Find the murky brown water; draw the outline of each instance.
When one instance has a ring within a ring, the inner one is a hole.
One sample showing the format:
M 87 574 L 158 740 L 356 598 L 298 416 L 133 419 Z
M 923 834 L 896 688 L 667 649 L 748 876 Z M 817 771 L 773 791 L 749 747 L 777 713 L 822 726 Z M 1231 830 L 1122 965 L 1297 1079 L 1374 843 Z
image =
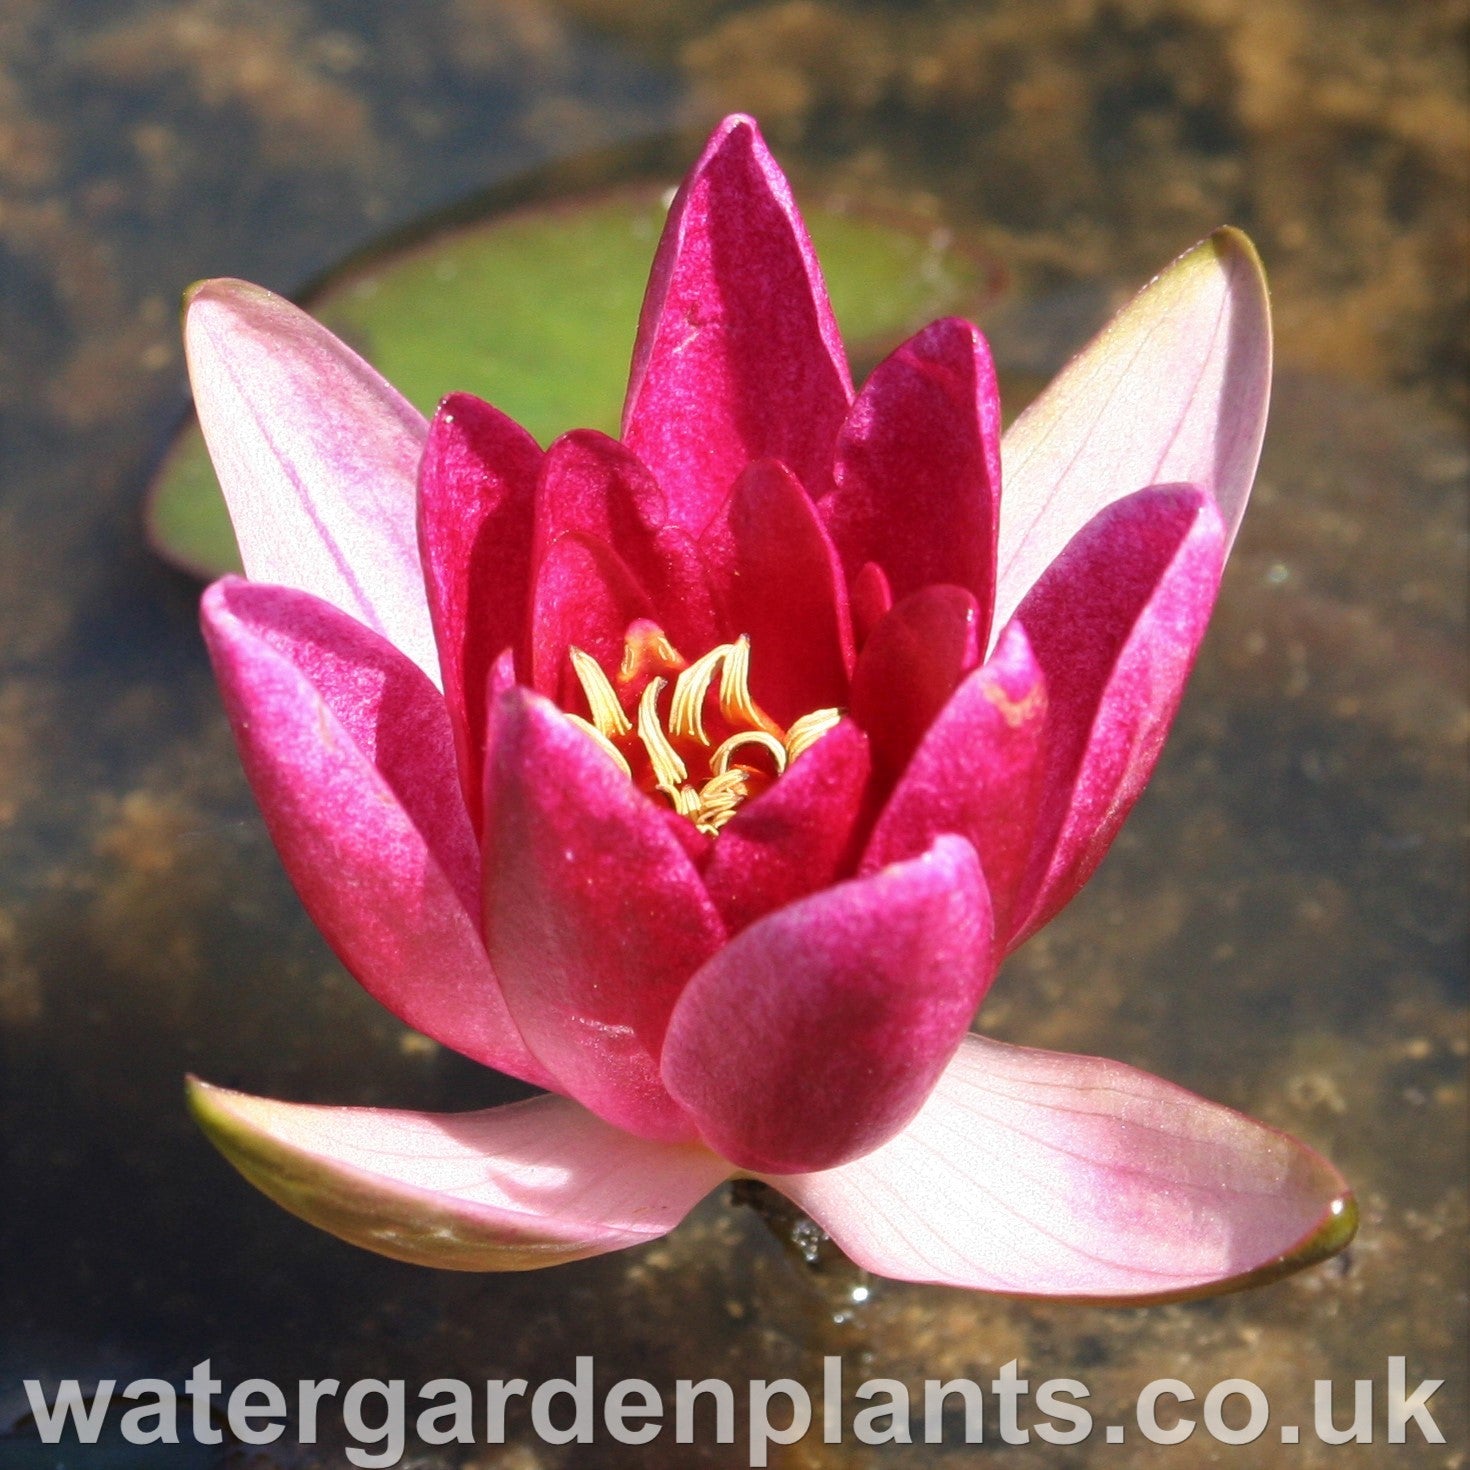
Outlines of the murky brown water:
M 1383 1378 L 1389 1354 L 1446 1383 L 1432 1403 L 1445 1443 L 1332 1447 L 1265 1438 L 1242 1453 L 1253 1466 L 1460 1465 L 1466 1461 L 1465 518 L 1466 11 L 1459 0 L 1114 0 L 1110 3 L 731 3 L 727 0 L 305 0 L 266 7 L 235 0 L 0 0 L 0 1192 L 0 1426 L 13 1420 L 21 1376 L 177 1376 L 208 1355 L 222 1377 L 544 1378 L 591 1352 L 602 1376 L 820 1379 L 823 1354 L 842 1353 L 852 1376 L 988 1378 L 1013 1356 L 1032 1379 L 1083 1378 L 1098 1424 L 1127 1422 L 1132 1395 L 1152 1378 L 1251 1379 L 1304 1426 L 1314 1378 Z M 285 1097 L 443 1108 L 482 1106 L 504 1095 L 495 1077 L 407 1035 L 344 976 L 298 910 L 243 787 L 193 622 L 197 588 L 150 558 L 138 533 L 137 494 L 158 434 L 183 401 L 174 302 L 192 277 L 235 272 L 287 290 L 380 230 L 540 162 L 714 117 L 735 106 L 756 112 L 798 177 L 963 224 L 1006 266 L 1010 286 L 986 322 L 1015 399 L 1052 371 L 1111 302 L 1218 222 L 1252 230 L 1272 272 L 1282 368 L 1261 482 L 1196 678 L 1155 784 L 1089 891 L 1007 967 L 982 1022 L 1014 1040 L 1123 1057 L 1290 1129 L 1332 1155 L 1359 1189 L 1365 1226 L 1350 1256 L 1284 1284 L 1219 1302 L 1125 1312 L 1029 1305 L 881 1283 L 860 1307 L 788 1262 L 752 1215 L 713 1201 L 662 1245 L 538 1275 L 470 1279 L 420 1271 L 352 1251 L 284 1216 L 230 1173 L 183 1116 L 183 1071 Z M 423 1450 L 417 1466 L 735 1466 L 736 1447 L 548 1449 L 525 1436 L 512 1450 Z M 1196 1467 L 1230 1455 L 1200 1432 L 1179 1447 L 997 1447 L 1007 1464 Z M 976 1464 L 972 1448 L 820 1446 L 816 1435 L 772 1461 L 788 1467 Z M 115 1460 L 100 1448 L 69 1464 L 211 1464 L 209 1456 Z M 0 1439 L 0 1468 L 50 1464 L 22 1441 Z

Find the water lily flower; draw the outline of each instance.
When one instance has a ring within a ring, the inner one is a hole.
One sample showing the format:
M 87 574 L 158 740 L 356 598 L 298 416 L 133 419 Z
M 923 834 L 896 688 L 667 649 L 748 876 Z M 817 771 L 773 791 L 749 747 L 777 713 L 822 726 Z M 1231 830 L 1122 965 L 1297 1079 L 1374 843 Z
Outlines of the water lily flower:
M 660 1237 L 723 1180 L 761 1178 L 809 1213 L 861 1266 L 894 1278 L 1093 1300 L 1162 1299 L 1260 1280 L 1331 1253 L 1353 1232 L 1352 1198 L 1331 1165 L 1287 1136 L 1120 1063 L 1007 1046 L 968 1030 L 1001 959 L 1073 897 L 1097 865 L 1149 776 L 1203 633 L 1259 457 L 1271 358 L 1264 282 L 1249 242 L 1227 229 L 1190 251 L 1149 286 L 1002 437 L 995 379 L 985 339 L 966 321 L 936 321 L 892 353 L 855 394 L 818 265 L 787 184 L 748 118 L 719 127 L 673 203 L 639 322 L 620 440 L 579 429 L 544 449 L 494 406 L 454 392 L 428 423 L 349 348 L 279 297 L 237 281 L 209 281 L 192 290 L 185 327 L 196 402 L 249 573 L 205 593 L 203 625 L 246 770 L 290 878 L 347 969 L 410 1027 L 546 1092 L 513 1105 L 454 1116 L 284 1103 L 193 1083 L 196 1116 L 239 1171 L 288 1209 L 348 1240 L 404 1260 L 462 1269 L 520 1269 L 583 1257 Z

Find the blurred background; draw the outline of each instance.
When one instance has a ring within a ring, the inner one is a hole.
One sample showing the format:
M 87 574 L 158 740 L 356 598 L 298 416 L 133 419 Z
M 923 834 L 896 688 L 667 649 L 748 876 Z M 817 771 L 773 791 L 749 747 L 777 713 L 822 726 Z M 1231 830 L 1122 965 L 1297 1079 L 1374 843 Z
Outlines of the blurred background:
M 1097 1422 L 1122 1422 L 1148 1380 L 1250 1378 L 1305 1427 L 1313 1378 L 1383 1378 L 1388 1355 L 1406 1356 L 1409 1380 L 1448 1379 L 1431 1404 L 1448 1444 L 1391 1449 L 1375 1446 L 1252 1445 L 1252 1465 L 1463 1465 L 1466 1457 L 1465 524 L 1469 128 L 1461 0 L 403 0 L 0 0 L 0 1436 L 0 1470 L 53 1464 L 25 1434 L 20 1377 L 179 1377 L 204 1356 L 222 1377 L 555 1377 L 592 1352 L 602 1376 L 820 1379 L 822 1354 L 842 1353 L 856 1376 L 988 1378 L 1011 1357 L 1031 1379 L 1083 1378 Z M 1148 275 L 1220 222 L 1252 232 L 1273 281 L 1280 372 L 1261 479 L 1201 661 L 1158 776 L 1090 889 L 1006 966 L 979 1024 L 1008 1039 L 1123 1058 L 1290 1130 L 1331 1155 L 1358 1189 L 1364 1227 L 1348 1255 L 1286 1283 L 1219 1301 L 1123 1312 L 1023 1304 L 877 1282 L 867 1301 L 790 1261 L 754 1215 L 714 1198 L 665 1243 L 539 1275 L 459 1278 L 362 1255 L 284 1215 L 231 1173 L 183 1114 L 183 1072 L 286 1098 L 433 1108 L 483 1107 L 506 1095 L 495 1077 L 411 1034 L 360 994 L 299 912 L 244 787 L 195 627 L 198 584 L 152 557 L 140 529 L 141 490 L 186 396 L 177 329 L 179 291 L 200 275 L 238 274 L 288 292 L 389 229 L 550 164 L 591 188 L 623 146 L 660 138 L 671 184 L 715 119 L 753 111 L 804 197 L 845 198 L 961 236 L 988 266 L 982 302 L 1012 413 Z M 742 1447 L 541 1447 L 521 1424 L 509 1448 L 414 1449 L 411 1465 L 472 1470 L 745 1464 Z M 338 1465 L 337 1451 L 133 1450 L 117 1444 L 68 1454 L 66 1465 Z M 972 1465 L 963 1445 L 867 1450 L 809 1444 L 772 1452 L 782 1467 Z M 1131 1445 L 1116 1462 L 1185 1470 L 1225 1455 L 1200 1433 L 1176 1448 Z M 1041 1467 L 1086 1466 L 1110 1452 L 1032 1444 L 1003 1458 Z

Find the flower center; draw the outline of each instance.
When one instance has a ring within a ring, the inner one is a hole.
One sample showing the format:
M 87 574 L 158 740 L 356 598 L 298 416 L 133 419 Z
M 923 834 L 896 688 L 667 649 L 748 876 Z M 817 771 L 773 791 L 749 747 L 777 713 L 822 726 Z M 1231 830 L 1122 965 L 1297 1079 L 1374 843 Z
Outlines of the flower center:
M 819 709 L 797 719 L 784 731 L 753 699 L 749 690 L 750 642 L 746 636 L 716 647 L 689 664 L 655 626 L 637 623 L 629 631 L 615 685 L 594 657 L 575 646 L 569 650 L 571 665 L 586 700 L 589 715 L 567 714 L 642 790 L 661 794 L 700 830 L 715 836 L 746 799 L 763 791 L 842 718 L 836 708 Z

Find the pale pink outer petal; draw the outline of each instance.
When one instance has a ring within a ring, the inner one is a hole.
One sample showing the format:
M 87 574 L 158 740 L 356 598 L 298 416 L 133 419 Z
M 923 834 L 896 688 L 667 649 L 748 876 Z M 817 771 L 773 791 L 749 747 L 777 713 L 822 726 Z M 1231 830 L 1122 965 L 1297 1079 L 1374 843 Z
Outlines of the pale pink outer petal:
M 728 1164 L 698 1145 L 658 1145 L 619 1131 L 564 1097 L 548 1095 L 480 1112 L 455 1115 L 297 1104 L 250 1096 L 190 1079 L 190 1107 L 209 1138 L 245 1178 L 290 1212 L 355 1245 L 410 1263 L 466 1271 L 514 1271 L 558 1264 L 654 1240 L 676 1226 L 696 1203 L 733 1172 Z
M 545 1086 L 550 1076 L 529 1053 L 504 1003 L 476 924 L 478 865 L 474 839 L 459 796 L 450 729 L 442 700 L 418 668 L 379 636 L 310 594 L 228 578 L 207 589 L 202 608 L 204 631 L 246 772 L 285 868 L 307 910 L 345 965 L 371 995 L 411 1026 L 484 1064 Z
M 697 1123 L 703 1140 L 744 1169 L 783 1173 L 830 1167 L 859 1156 L 895 1134 L 912 1118 L 954 1053 L 993 975 L 989 904 L 976 855 L 964 839 L 942 835 L 924 855 L 862 879 L 835 885 L 762 918 L 739 933 L 689 980 L 670 1019 L 662 1060 L 664 1083 Z
M 833 444 L 852 397 L 849 372 L 816 257 L 786 181 L 751 119 L 734 115 L 722 122 L 676 196 L 655 258 L 638 330 L 623 420 L 623 439 L 653 472 L 669 502 L 672 521 L 694 534 L 702 529 L 746 464 L 767 457 L 781 460 L 816 498 L 830 484 Z
M 1208 1294 L 1270 1279 L 1330 1255 L 1352 1238 L 1357 1212 L 1343 1180 L 1326 1160 L 1283 1133 L 1119 1062 L 1013 1047 L 971 1034 L 908 1129 L 879 1149 L 838 1169 L 799 1176 L 764 1176 L 817 1220 L 855 1262 L 883 1276 L 1014 1294 L 1100 1301 L 1145 1301 Z
M 303 589 L 337 606 L 390 641 L 438 683 L 438 658 L 419 559 L 416 514 L 417 471 L 428 422 L 368 364 L 304 312 L 263 288 L 232 280 L 210 280 L 193 287 L 188 297 L 185 340 L 195 406 L 232 518 L 245 569 L 251 580 Z
M 1188 481 L 1215 498 L 1225 524 L 1227 551 L 1245 509 L 1264 435 L 1271 376 L 1271 327 L 1264 275 L 1252 243 L 1237 230 L 1222 229 L 1183 255 L 1146 287 L 1016 420 L 1003 440 L 1004 491 L 1000 517 L 997 602 L 991 637 L 995 637 L 1050 562 L 1085 523 L 1110 502 L 1150 484 Z

